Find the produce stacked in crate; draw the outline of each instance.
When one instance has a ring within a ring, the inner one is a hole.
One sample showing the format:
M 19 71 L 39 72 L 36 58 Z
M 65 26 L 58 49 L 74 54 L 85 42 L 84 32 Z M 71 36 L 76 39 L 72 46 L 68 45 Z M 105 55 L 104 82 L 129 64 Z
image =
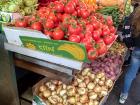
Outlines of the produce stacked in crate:
M 100 58 L 96 60 L 89 65 L 86 64 L 81 72 L 75 75 L 74 79 L 70 85 L 63 84 L 62 82 L 55 80 L 48 81 L 44 81 L 37 87 L 36 88 L 37 90 L 35 94 L 36 95 L 40 97 L 46 105 L 84 105 L 82 104 L 89 105 L 101 105 L 104 99 L 105 99 L 112 89 L 116 80 L 120 74 L 121 72 L 121 66 L 123 63 L 123 58 L 126 51 L 126 47 L 119 43 L 115 43 L 109 52 L 109 54 L 102 58 Z
M 62 82 L 56 80 L 52 80 L 48 82 L 47 81 L 39 87 L 38 88 L 38 95 L 46 104 L 47 105 L 84 105 L 82 104 L 89 105 L 99 105 L 100 102 L 103 98 L 105 96 L 109 93 L 109 91 L 113 85 L 113 81 L 110 79 L 106 78 L 104 73 L 100 72 L 96 74 L 93 74 L 91 70 L 92 69 L 86 68 L 80 74 L 76 75 L 74 80 L 71 85 L 67 85 L 62 83 Z
M 117 78 L 120 74 L 121 73 L 121 69 L 123 62 L 124 57 L 127 49 L 126 48 L 125 46 L 117 42 L 115 42 L 112 47 L 111 47 L 106 55 L 93 61 L 90 63 L 86 63 L 84 64 L 84 68 L 88 68 L 86 67 L 92 68 L 92 71 L 95 73 L 97 73 L 101 71 L 105 73 L 106 74 L 106 78 L 107 77 L 113 80 L 113 81 L 117 79 Z
M 95 8 L 92 6 L 87 5 L 84 3 L 78 0 L 71 0 L 69 1 L 65 0 L 61 0 L 59 1 L 55 1 L 50 3 L 47 7 L 43 7 L 39 9 L 35 15 L 33 16 L 24 17 L 23 19 L 16 20 L 16 21 L 13 26 L 27 28 L 35 30 L 42 31 L 45 35 L 49 36 L 54 40 L 65 40 L 85 45 L 88 54 L 88 58 L 91 60 L 95 59 L 97 57 L 106 53 L 108 49 L 108 47 L 112 45 L 116 38 L 116 30 L 114 26 L 113 27 L 113 22 L 112 18 L 108 17 L 104 18 L 102 14 L 98 13 L 95 13 Z

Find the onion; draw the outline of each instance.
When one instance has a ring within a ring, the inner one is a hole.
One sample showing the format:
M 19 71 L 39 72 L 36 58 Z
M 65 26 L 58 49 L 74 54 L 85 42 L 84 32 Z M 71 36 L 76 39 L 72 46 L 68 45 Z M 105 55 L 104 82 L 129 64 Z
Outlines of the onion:
M 61 95 L 59 96 L 64 96 L 65 95 L 67 91 L 65 90 L 61 90 L 59 94 Z
M 94 89 L 94 92 L 98 93 L 101 92 L 101 87 L 97 85 Z
M 116 80 L 116 76 L 115 75 L 110 78 L 112 81 Z
M 43 95 L 46 99 L 47 98 L 51 95 L 51 91 L 47 90 L 43 91 Z
M 94 89 L 95 85 L 95 83 L 91 82 L 87 85 L 87 88 L 90 90 Z
M 89 105 L 98 105 L 97 102 L 96 102 L 92 100 L 90 100 L 88 104 Z
M 95 74 L 90 74 L 90 77 L 92 81 L 95 79 Z
M 60 81 L 56 80 L 52 80 L 51 82 L 56 85 L 58 85 L 58 82 Z
M 100 79 L 103 77 L 105 77 L 105 74 L 102 72 L 99 73 L 95 76 Z
M 49 82 L 48 81 L 45 85 L 52 91 L 53 91 L 57 88 L 56 87 L 53 83 Z
M 80 102 L 83 104 L 87 103 L 88 101 L 88 96 L 86 95 L 82 95 L 80 98 Z
M 106 80 L 105 76 L 101 78 L 101 81 L 105 81 Z
M 63 97 L 62 95 L 63 101 L 67 99 L 67 95 L 63 95 Z
M 59 103 L 58 102 L 57 98 L 54 96 L 50 96 L 48 99 L 50 103 L 55 104 Z
M 50 94 L 55 95 L 57 94 L 56 91 L 54 91 Z
M 86 76 L 88 73 L 89 72 L 92 70 L 89 68 L 85 68 L 82 72 L 82 76 Z
M 58 103 L 57 105 L 64 105 L 62 103 Z M 48 105 L 48 104 L 47 103 L 47 105 Z
M 67 90 L 75 88 L 74 86 L 69 85 L 68 87 L 67 85 Z
M 77 103 L 76 102 L 75 97 L 69 97 L 68 99 L 68 103 L 73 104 Z
M 80 95 L 79 94 L 75 94 L 76 103 L 77 102 L 81 101 L 80 100 Z
M 62 85 L 63 84 L 62 81 L 58 81 L 58 85 Z
M 87 90 L 86 88 L 78 88 L 77 90 L 80 95 L 82 95 L 86 94 Z
M 100 96 L 104 96 L 103 97 L 107 95 L 108 93 L 108 91 L 106 90 L 102 90 L 100 94 L 102 95 Z
M 78 86 L 81 88 L 85 88 L 86 86 L 87 85 L 83 82 L 81 82 L 81 84 L 80 82 Z
M 67 86 L 64 84 L 62 85 L 63 89 L 67 89 Z
M 89 77 L 85 77 L 84 82 L 86 85 L 89 84 L 90 80 Z
M 46 105 L 51 105 L 51 103 L 47 101 L 45 101 Z
M 97 84 L 100 80 L 99 78 L 95 78 L 94 82 Z
M 78 84 L 77 80 L 74 80 L 73 82 L 73 86 L 76 86 L 74 87 L 78 86 Z
M 94 92 L 90 92 L 89 94 L 89 98 L 93 100 L 95 100 L 96 99 L 98 95 Z
M 77 101 L 76 105 L 82 105 L 82 103 L 78 102 Z
M 110 79 L 108 79 L 105 83 L 106 86 L 110 88 L 113 86 L 113 81 Z
M 96 100 L 94 100 L 93 103 L 93 105 L 99 105 L 99 102 Z
M 101 86 L 102 86 L 106 83 L 104 81 L 100 81 L 97 83 Z
M 43 84 L 41 87 L 40 85 L 39 91 L 42 92 L 46 90 L 47 89 Z
M 75 88 L 72 88 L 68 90 L 67 93 L 68 96 L 73 96 L 77 93 L 76 92 Z
M 62 85 L 58 86 L 56 89 L 56 93 L 59 94 L 62 89 Z

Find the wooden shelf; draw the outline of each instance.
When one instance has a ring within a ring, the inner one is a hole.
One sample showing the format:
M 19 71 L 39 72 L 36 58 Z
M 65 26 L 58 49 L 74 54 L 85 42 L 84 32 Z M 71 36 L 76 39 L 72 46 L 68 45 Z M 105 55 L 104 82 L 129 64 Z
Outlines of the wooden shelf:
M 33 72 L 38 74 L 42 75 L 51 79 L 57 79 L 63 81 L 64 83 L 68 83 L 71 82 L 71 81 L 73 77 L 64 73 L 55 71 L 56 70 L 49 69 L 45 67 L 41 66 L 38 65 L 33 63 L 29 62 L 19 59 L 15 58 L 14 61 L 16 66 L 22 68 Z

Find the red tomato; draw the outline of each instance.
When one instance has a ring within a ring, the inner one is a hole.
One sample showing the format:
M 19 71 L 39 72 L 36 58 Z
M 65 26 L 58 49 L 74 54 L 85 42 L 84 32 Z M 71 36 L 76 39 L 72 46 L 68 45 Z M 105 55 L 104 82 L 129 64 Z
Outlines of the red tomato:
M 96 58 L 98 55 L 97 51 L 94 49 L 92 48 L 88 50 L 88 58 L 89 60 L 93 60 L 96 59 Z
M 44 26 L 45 28 L 49 28 L 50 29 L 54 27 L 54 22 L 52 20 L 48 19 L 45 24 Z
M 63 14 L 62 17 L 62 21 L 67 21 L 71 19 L 69 18 L 71 18 L 69 14 Z
M 85 45 L 87 51 L 94 46 L 92 44 L 91 42 L 88 38 L 85 38 L 80 42 Z
M 79 43 L 80 41 L 80 36 L 76 35 L 70 35 L 69 37 L 69 41 Z
M 114 26 L 110 26 L 109 28 L 110 32 L 115 34 L 116 32 L 116 30 Z
M 68 3 L 65 7 L 64 11 L 66 11 L 64 12 L 70 14 L 74 13 L 75 9 L 73 5 L 68 5 Z
M 95 20 L 92 24 L 94 29 L 95 29 L 95 30 L 99 28 L 99 23 L 96 21 Z
M 81 11 L 79 7 L 76 8 L 77 14 L 77 16 L 80 17 L 81 15 Z
M 48 17 L 48 19 L 50 19 L 54 21 L 55 22 L 59 21 L 58 20 L 54 13 L 50 13 Z
M 81 10 L 81 17 L 84 19 L 88 18 L 90 14 L 89 11 L 85 10 Z
M 55 10 L 58 12 L 63 12 L 64 10 L 64 4 L 62 3 L 57 3 L 55 6 Z
M 44 11 L 45 12 L 47 8 L 45 7 L 41 7 L 40 6 L 39 11 Z
M 50 14 L 51 10 L 50 8 L 46 8 L 45 15 L 46 17 Z
M 111 17 L 107 17 L 107 24 L 108 26 L 112 26 L 113 25 L 113 21 Z
M 36 17 L 35 16 L 31 16 L 30 18 L 29 16 L 28 23 L 30 24 L 36 20 Z
M 103 43 L 105 42 L 100 42 L 98 43 L 97 44 L 98 48 L 97 49 L 98 55 L 102 55 L 106 53 L 107 51 L 107 46 Z
M 95 41 L 101 40 L 100 39 L 100 35 L 101 35 L 99 31 L 97 30 L 95 31 L 94 31 L 92 36 Z
M 60 29 L 58 29 L 54 31 L 53 34 L 53 39 L 56 40 L 60 40 L 64 38 L 64 32 Z
M 111 35 L 113 42 L 115 39 L 115 34 L 112 34 L 111 32 L 110 37 Z
M 77 17 L 77 13 L 78 15 L 77 11 L 75 11 L 72 13 L 72 17 L 73 16 Z
M 69 35 L 70 34 L 80 34 L 82 29 L 81 28 L 79 25 L 75 25 L 75 26 L 70 25 L 68 28 Z
M 27 21 L 23 20 L 16 20 L 15 25 L 17 27 L 27 27 L 28 23 L 27 25 Z
M 44 34 L 49 36 L 52 37 L 53 33 L 51 31 L 45 30 L 44 29 Z
M 87 24 L 86 27 L 86 32 L 91 32 L 92 34 L 93 30 L 93 25 L 89 24 Z
M 61 13 L 57 13 L 57 17 L 59 21 L 62 21 L 62 14 Z
M 85 37 L 83 33 L 81 33 L 77 36 L 80 36 L 81 41 L 84 37 Z
M 94 22 L 98 19 L 94 16 L 91 16 L 90 19 L 91 22 Z
M 105 44 L 108 45 L 112 43 L 113 41 L 111 36 L 107 36 L 103 39 Z
M 40 31 L 42 30 L 42 24 L 39 22 L 35 22 L 31 25 L 31 29 L 37 30 Z
M 110 30 L 108 29 L 103 29 L 102 34 L 102 36 L 110 35 Z
M 89 31 L 85 33 L 85 38 L 92 38 L 92 33 Z
M 74 19 L 71 19 L 70 18 L 69 23 L 75 24 L 79 23 Z

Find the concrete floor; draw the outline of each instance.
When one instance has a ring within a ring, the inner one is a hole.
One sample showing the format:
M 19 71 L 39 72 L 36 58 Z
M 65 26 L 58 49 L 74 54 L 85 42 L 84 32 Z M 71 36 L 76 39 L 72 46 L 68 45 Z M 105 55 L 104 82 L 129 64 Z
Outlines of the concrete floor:
M 130 91 L 128 99 L 124 105 L 137 105 L 140 101 L 140 72 L 137 76 L 137 77 L 133 82 L 133 84 Z M 114 88 L 110 94 L 110 95 L 105 105 L 120 105 L 118 101 L 119 99 L 120 92 L 123 85 L 123 80 L 124 74 L 123 74 L 116 83 Z

